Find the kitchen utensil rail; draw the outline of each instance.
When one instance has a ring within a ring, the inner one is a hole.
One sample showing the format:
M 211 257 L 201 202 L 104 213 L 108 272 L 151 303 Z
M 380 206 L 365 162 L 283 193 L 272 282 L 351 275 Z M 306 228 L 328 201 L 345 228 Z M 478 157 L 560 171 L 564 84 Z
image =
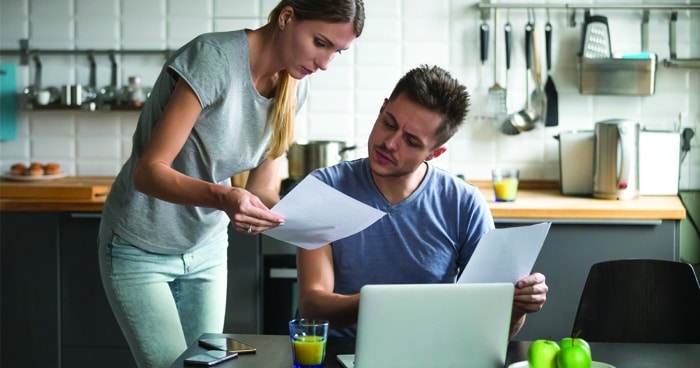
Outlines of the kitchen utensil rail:
M 700 4 L 684 4 L 680 3 L 672 4 L 653 4 L 609 3 L 575 3 L 553 4 L 531 3 L 495 3 L 481 2 L 476 5 L 481 9 L 488 9 L 509 8 L 514 9 L 518 8 L 525 9 L 543 9 L 547 8 L 552 9 L 558 8 L 559 9 L 639 9 L 662 10 L 687 10 L 700 9 Z
M 0 49 L 0 55 L 16 56 L 20 56 L 20 65 L 28 65 L 30 56 L 39 54 L 44 55 L 111 55 L 115 54 L 128 55 L 162 55 L 166 58 L 176 50 L 166 49 L 71 49 L 32 49 L 30 48 L 28 39 L 19 39 L 20 49 Z
M 578 9 L 583 9 L 587 10 L 594 9 L 624 9 L 647 10 L 700 10 L 700 4 L 683 4 L 679 3 L 673 4 L 642 4 L 612 3 L 608 4 L 604 3 L 578 3 L 552 4 L 530 3 L 501 3 L 493 4 L 488 0 L 483 0 L 475 5 L 482 11 L 481 19 L 490 17 L 491 9 L 566 9 L 569 19 L 568 23 L 571 28 L 576 26 L 575 16 Z
M 663 61 L 664 66 L 678 68 L 700 68 L 700 58 L 678 58 L 677 55 L 677 25 L 678 12 L 674 10 L 670 14 L 669 29 L 669 58 Z

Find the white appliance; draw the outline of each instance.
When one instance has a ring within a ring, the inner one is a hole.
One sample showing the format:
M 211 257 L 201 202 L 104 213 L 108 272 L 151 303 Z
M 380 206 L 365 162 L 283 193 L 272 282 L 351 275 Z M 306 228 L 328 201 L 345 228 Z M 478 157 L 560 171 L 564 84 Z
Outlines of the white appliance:
M 659 131 L 641 130 L 639 137 L 639 189 L 640 195 L 676 195 L 678 191 L 680 168 L 680 133 L 672 131 Z M 595 138 L 595 132 L 590 130 L 563 131 L 555 136 L 559 143 L 560 175 L 560 190 L 563 195 L 582 196 L 593 195 L 593 170 Z
M 665 131 L 641 131 L 639 141 L 639 171 L 640 195 L 678 195 L 680 168 L 680 146 L 681 148 L 680 135 L 678 132 Z
M 555 136 L 559 141 L 560 177 L 560 190 L 563 195 L 591 195 L 593 192 L 593 165 L 595 133 L 592 129 L 582 131 L 570 131 L 562 132 Z

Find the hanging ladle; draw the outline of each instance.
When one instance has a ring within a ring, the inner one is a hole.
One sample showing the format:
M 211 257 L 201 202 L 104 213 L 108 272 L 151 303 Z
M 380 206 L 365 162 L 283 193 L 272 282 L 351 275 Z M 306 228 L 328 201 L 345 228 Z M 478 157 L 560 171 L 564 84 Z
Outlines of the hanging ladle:
M 537 111 L 531 107 L 530 100 L 529 82 L 531 65 L 532 41 L 532 33 L 534 26 L 530 17 L 530 13 L 528 11 L 528 22 L 525 27 L 526 59 L 526 66 L 527 70 L 526 75 L 526 104 L 525 108 L 510 116 L 509 121 L 520 132 L 532 130 L 534 127 L 536 122 L 539 118 Z
M 42 87 L 42 64 L 38 54 L 35 54 L 33 59 L 35 66 L 34 83 L 24 88 L 23 93 L 26 103 L 31 104 L 37 101 L 38 94 Z

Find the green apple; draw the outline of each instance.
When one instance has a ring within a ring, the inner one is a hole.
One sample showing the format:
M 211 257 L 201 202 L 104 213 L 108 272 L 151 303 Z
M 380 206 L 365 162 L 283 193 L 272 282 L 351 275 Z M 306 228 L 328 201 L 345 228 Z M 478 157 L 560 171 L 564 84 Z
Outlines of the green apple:
M 533 341 L 528 350 L 528 358 L 527 360 L 530 368 L 557 368 L 557 357 L 561 347 L 554 341 L 546 339 L 539 339 L 534 341 Z
M 578 345 L 582 346 L 587 349 L 590 353 L 591 351 L 589 343 L 585 340 L 580 338 L 574 337 L 565 337 L 559 341 L 559 345 L 562 349 L 565 347 Z
M 592 363 L 590 348 L 580 344 L 569 344 L 571 345 L 562 346 L 557 356 L 557 368 L 590 368 Z

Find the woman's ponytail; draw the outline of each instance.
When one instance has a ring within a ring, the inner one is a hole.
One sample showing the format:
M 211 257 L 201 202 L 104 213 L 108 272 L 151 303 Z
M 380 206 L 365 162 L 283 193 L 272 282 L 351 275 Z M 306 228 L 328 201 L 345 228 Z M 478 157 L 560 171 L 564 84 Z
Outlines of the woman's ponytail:
M 296 94 L 298 81 L 290 76 L 286 71 L 280 71 L 279 76 L 274 103 L 271 108 L 270 121 L 272 129 L 272 134 L 270 142 L 270 146 L 267 154 L 267 158 L 274 159 L 286 152 L 294 137 L 295 115 L 296 114 L 297 102 Z

